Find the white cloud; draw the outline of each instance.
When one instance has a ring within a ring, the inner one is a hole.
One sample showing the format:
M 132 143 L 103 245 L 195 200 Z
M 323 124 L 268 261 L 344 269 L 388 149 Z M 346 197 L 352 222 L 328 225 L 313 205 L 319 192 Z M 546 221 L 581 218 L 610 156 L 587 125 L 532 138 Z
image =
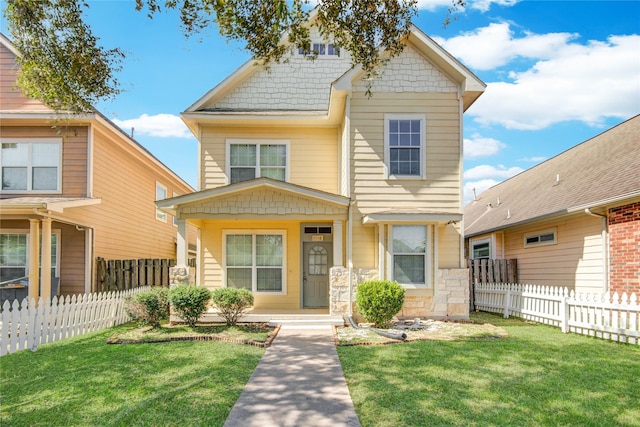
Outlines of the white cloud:
M 466 182 L 463 191 L 464 203 L 465 205 L 473 200 L 474 200 L 474 188 L 475 192 L 478 197 L 481 193 L 499 183 L 500 181 L 495 180 L 491 179 L 486 179 L 482 180 Z
M 502 165 L 495 166 L 489 165 L 479 165 L 464 172 L 464 180 L 493 179 L 507 179 L 523 171 L 523 169 L 519 167 L 512 167 L 508 168 Z
M 505 147 L 505 145 L 496 139 L 483 137 L 475 133 L 470 139 L 464 138 L 464 154 L 465 158 L 469 158 L 486 157 L 494 155 L 498 153 L 500 149 Z
M 478 10 L 482 12 L 487 12 L 494 3 L 501 6 L 513 6 L 521 0 L 467 0 L 467 7 Z M 418 9 L 432 11 L 440 7 L 452 8 L 453 4 L 452 0 L 418 0 L 417 5 Z M 463 7 L 458 9 L 463 10 Z
M 640 62 L 637 57 L 640 50 L 640 35 L 611 36 L 605 41 L 590 41 L 585 44 L 574 42 L 579 35 L 567 33 L 532 34 L 527 32 L 521 37 L 515 37 L 508 23 L 495 24 L 446 40 L 438 40 L 444 47 L 458 57 L 467 65 L 477 70 L 490 70 L 499 67 L 508 67 L 508 81 L 488 82 L 485 94 L 469 109 L 468 114 L 474 117 L 476 122 L 487 125 L 498 124 L 511 129 L 538 130 L 560 122 L 577 120 L 595 126 L 599 125 L 608 117 L 626 119 L 640 112 Z M 531 66 L 523 71 L 515 60 L 521 58 L 537 61 Z
M 168 114 L 161 114 L 153 115 L 143 114 L 137 118 L 124 120 L 114 119 L 112 121 L 130 135 L 132 128 L 134 128 L 134 137 L 137 135 L 142 135 L 165 138 L 193 138 L 193 134 L 188 129 L 179 116 Z
M 453 5 L 452 0 L 418 0 L 417 5 L 418 9 L 422 10 L 426 10 L 433 11 L 440 7 L 452 7 Z
M 519 159 L 521 161 L 535 163 L 539 163 L 544 161 L 547 160 L 547 157 L 541 156 L 536 156 L 532 157 L 527 157 Z

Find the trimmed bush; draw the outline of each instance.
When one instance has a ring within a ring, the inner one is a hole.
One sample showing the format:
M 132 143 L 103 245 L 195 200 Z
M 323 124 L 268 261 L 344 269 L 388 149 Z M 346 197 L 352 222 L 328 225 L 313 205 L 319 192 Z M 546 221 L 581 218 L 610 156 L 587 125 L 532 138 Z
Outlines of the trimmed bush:
M 248 289 L 226 288 L 220 288 L 212 291 L 212 303 L 218 308 L 220 316 L 225 319 L 226 325 L 235 325 L 240 317 L 242 317 L 253 304 L 254 300 L 253 294 Z
M 211 293 L 207 288 L 187 285 L 179 285 L 170 289 L 169 294 L 169 301 L 177 316 L 185 322 L 191 327 L 195 327 L 196 323 L 202 314 L 206 311 L 208 302 L 211 298 Z
M 405 290 L 396 282 L 373 280 L 359 284 L 356 296 L 356 305 L 359 312 L 367 322 L 374 323 L 376 327 L 381 327 L 388 323 L 401 309 L 404 301 Z
M 125 301 L 125 308 L 128 314 L 135 320 L 142 324 L 146 324 L 150 325 L 154 328 L 159 328 L 161 320 L 167 319 L 169 314 L 168 295 L 169 290 L 166 288 L 154 287 L 147 291 L 132 296 L 128 296 Z

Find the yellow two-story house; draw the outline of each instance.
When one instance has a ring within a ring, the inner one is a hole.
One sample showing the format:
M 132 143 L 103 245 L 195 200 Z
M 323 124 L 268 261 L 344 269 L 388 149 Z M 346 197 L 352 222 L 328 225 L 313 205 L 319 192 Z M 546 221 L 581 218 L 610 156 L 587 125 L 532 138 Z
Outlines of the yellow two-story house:
M 311 61 L 295 50 L 286 61 L 266 68 L 250 60 L 183 112 L 181 117 L 199 141 L 199 191 L 159 202 L 157 206 L 178 219 L 178 264 L 185 264 L 189 224 L 198 228 L 198 258 L 195 282 L 208 288 L 229 287 L 247 288 L 255 294 L 255 311 L 291 313 L 314 309 L 335 315 L 353 314 L 357 284 L 369 279 L 395 280 L 407 289 L 401 317 L 441 317 L 464 318 L 468 316 L 468 277 L 463 254 L 462 135 L 463 114 L 483 92 L 486 85 L 418 28 L 413 27 L 402 55 L 389 59 L 375 80 L 364 81 L 362 69 L 352 66 L 350 57 L 312 29 L 313 49 L 319 55 Z

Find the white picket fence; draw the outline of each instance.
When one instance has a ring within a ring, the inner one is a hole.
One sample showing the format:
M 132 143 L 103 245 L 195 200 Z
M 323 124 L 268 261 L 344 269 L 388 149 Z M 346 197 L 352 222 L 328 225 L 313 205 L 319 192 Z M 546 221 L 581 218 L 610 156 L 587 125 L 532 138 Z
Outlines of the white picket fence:
M 560 287 L 516 284 L 503 284 L 489 283 L 474 285 L 475 306 L 478 310 L 504 314 L 505 318 L 512 316 L 560 327 L 564 333 L 572 332 L 620 342 L 640 345 L 640 307 L 637 294 L 583 294 Z
M 29 302 L 27 298 L 21 301 L 15 300 L 11 303 L 6 300 L 0 314 L 0 356 L 26 349 L 36 351 L 39 345 L 49 343 L 103 329 L 125 323 L 130 319 L 124 308 L 124 297 L 148 290 L 149 286 L 129 290 L 87 294 L 62 297 L 53 297 L 44 301 L 40 298 L 37 305 L 33 299 Z

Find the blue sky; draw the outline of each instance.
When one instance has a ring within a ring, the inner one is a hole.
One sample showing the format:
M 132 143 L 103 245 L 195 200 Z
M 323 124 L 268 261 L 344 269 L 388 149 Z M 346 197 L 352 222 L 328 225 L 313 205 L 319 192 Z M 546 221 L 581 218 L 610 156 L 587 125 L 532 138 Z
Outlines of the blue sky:
M 485 94 L 465 113 L 465 201 L 471 200 L 473 187 L 479 192 L 640 113 L 640 1 L 472 0 L 448 27 L 441 26 L 451 0 L 422 0 L 414 23 L 456 57 L 488 85 Z M 197 142 L 179 119 L 178 115 L 250 58 L 240 44 L 227 43 L 214 28 L 188 39 L 182 34 L 176 13 L 162 13 L 149 20 L 144 12 L 135 12 L 134 0 L 89 0 L 88 21 L 106 48 L 121 47 L 129 55 L 118 78 L 125 91 L 114 100 L 102 102 L 97 108 L 127 131 L 134 127 L 134 138 L 193 186 L 197 186 Z

